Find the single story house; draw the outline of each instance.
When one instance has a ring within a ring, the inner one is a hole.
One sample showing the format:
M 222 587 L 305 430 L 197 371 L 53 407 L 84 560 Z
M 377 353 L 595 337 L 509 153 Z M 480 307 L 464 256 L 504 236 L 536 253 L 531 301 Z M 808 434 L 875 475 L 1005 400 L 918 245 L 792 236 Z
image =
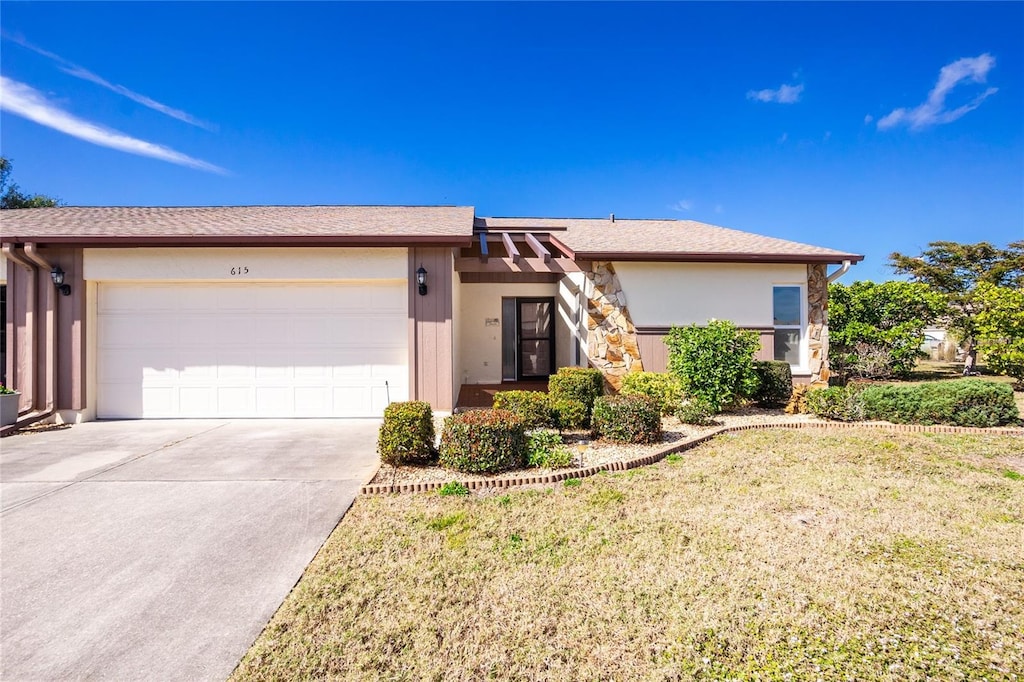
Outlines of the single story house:
M 616 386 L 627 371 L 666 369 L 666 349 L 662 340 L 670 327 L 726 318 L 761 335 L 760 358 L 788 360 L 799 382 L 827 381 L 827 266 L 836 265 L 835 277 L 864 256 L 688 221 L 477 217 L 472 206 L 239 206 L 235 207 L 67 207 L 0 211 L 3 256 L 5 383 L 20 391 L 22 419 L 46 417 L 69 422 L 102 418 L 289 417 L 379 417 L 389 401 L 424 399 L 440 412 L 455 408 L 462 386 L 545 379 L 560 366 L 595 366 Z

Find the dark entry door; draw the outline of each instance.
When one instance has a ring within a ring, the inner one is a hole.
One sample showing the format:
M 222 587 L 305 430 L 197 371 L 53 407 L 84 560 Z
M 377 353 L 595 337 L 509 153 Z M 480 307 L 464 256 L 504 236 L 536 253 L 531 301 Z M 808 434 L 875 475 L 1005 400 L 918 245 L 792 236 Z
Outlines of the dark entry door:
M 517 380 L 539 379 L 545 379 L 554 372 L 555 356 L 554 298 L 516 298 L 516 348 Z

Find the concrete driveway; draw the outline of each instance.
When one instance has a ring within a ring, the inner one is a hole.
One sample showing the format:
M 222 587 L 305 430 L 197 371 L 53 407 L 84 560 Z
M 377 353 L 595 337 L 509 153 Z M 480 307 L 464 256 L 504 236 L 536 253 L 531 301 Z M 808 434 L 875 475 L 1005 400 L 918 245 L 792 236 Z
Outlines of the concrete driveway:
M 192 420 L 166 421 L 92 422 L 62 430 L 14 435 L 0 443 L 0 680 L 110 679 L 123 680 L 225 679 L 267 622 L 376 468 L 375 440 L 379 422 L 372 420 Z

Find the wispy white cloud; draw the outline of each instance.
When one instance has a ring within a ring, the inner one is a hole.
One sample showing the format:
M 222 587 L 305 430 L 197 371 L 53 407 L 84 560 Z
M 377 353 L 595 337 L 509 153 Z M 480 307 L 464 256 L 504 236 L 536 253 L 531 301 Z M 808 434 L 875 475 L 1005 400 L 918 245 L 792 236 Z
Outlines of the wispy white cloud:
M 864 124 L 870 124 L 874 119 L 872 115 L 869 114 L 864 116 Z
M 798 102 L 804 89 L 804 84 L 793 85 L 783 84 L 777 89 L 773 89 L 751 90 L 747 92 L 746 98 L 762 102 L 774 102 L 778 103 L 789 104 Z
M 878 130 L 886 130 L 901 125 L 906 125 L 912 130 L 918 130 L 929 126 L 953 122 L 979 106 L 986 99 L 997 92 L 998 88 L 990 87 L 968 103 L 953 109 L 946 109 L 946 97 L 956 87 L 970 82 L 985 83 L 988 72 L 995 66 L 995 58 L 986 53 L 977 57 L 963 58 L 942 67 L 936 84 L 929 93 L 925 102 L 911 109 L 897 108 L 877 121 Z
M 220 167 L 184 154 L 165 146 L 145 141 L 79 118 L 48 101 L 44 96 L 32 87 L 0 75 L 0 108 L 37 123 L 91 143 L 129 153 L 153 158 L 184 166 L 215 173 L 226 174 L 226 170 Z
M 682 199 L 671 205 L 669 207 L 671 210 L 679 212 L 686 212 L 691 211 L 694 207 L 694 202 L 689 199 Z
M 54 53 L 34 45 L 20 37 L 8 35 L 4 33 L 3 37 L 25 48 L 43 56 L 57 63 L 60 70 L 74 77 L 91 82 L 165 115 L 192 125 L 212 131 L 216 131 L 216 126 L 207 122 L 203 121 L 184 111 L 164 104 L 121 85 L 110 82 L 101 76 Z
M 787 142 L 788 138 L 788 132 L 784 132 L 777 140 L 778 144 L 783 144 Z

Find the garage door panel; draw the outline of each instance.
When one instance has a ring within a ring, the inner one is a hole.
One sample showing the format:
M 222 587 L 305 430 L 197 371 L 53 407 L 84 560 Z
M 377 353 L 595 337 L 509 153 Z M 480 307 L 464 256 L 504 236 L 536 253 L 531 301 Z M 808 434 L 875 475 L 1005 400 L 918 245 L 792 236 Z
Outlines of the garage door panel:
M 99 417 L 331 417 L 380 416 L 388 401 L 407 400 L 408 366 L 406 305 L 408 295 L 404 282 L 379 285 L 331 283 L 180 284 L 99 284 L 97 321 Z

